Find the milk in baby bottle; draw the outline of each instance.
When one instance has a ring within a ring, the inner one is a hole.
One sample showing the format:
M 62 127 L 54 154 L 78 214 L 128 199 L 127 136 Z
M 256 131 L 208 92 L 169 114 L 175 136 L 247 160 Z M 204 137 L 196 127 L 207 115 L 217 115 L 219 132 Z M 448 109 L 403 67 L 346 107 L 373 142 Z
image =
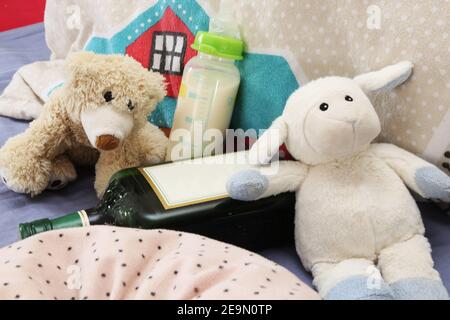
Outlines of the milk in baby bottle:
M 221 147 L 225 136 L 225 131 L 229 127 L 239 86 L 240 82 L 240 74 L 238 69 L 235 65 L 235 61 L 243 59 L 243 42 L 239 36 L 239 31 L 228 8 L 223 6 L 229 1 L 224 1 L 221 7 L 221 13 L 218 18 L 212 19 L 209 32 L 199 32 L 192 47 L 200 53 L 192 59 L 185 66 L 172 128 L 167 156 L 167 161 L 174 161 L 189 158 L 194 158 L 211 155 L 212 146 Z

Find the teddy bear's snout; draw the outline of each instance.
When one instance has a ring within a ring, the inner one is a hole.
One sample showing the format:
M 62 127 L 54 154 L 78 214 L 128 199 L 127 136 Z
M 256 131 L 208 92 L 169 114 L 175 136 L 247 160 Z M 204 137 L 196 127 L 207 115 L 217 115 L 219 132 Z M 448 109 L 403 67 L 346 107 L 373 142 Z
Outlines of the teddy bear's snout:
M 110 105 L 93 108 L 89 108 L 81 112 L 80 117 L 82 126 L 89 141 L 92 146 L 101 151 L 109 151 L 117 149 L 127 138 L 130 134 L 134 126 L 134 119 L 130 112 L 119 112 Z
M 119 145 L 120 143 L 120 139 L 112 135 L 107 134 L 96 137 L 95 147 L 101 150 L 108 151 L 116 149 Z

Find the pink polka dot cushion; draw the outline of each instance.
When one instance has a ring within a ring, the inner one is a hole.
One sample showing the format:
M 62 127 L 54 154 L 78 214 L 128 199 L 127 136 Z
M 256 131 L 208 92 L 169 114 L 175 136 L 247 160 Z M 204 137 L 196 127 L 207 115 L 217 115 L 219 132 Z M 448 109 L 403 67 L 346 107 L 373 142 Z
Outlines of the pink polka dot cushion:
M 0 250 L 0 299 L 319 299 L 318 294 L 299 280 L 291 273 L 282 267 L 256 254 L 231 245 L 192 234 L 165 230 L 139 230 L 101 226 L 97 227 L 58 230 L 37 235 Z

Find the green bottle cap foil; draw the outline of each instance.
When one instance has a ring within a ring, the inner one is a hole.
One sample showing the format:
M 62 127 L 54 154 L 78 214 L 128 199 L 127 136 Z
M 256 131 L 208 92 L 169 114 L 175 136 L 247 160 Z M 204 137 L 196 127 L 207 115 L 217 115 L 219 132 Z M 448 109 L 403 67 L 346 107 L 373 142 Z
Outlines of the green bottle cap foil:
M 28 223 L 24 223 L 19 225 L 19 231 L 21 239 L 25 239 L 29 237 L 42 232 L 49 231 L 54 229 L 58 229 L 78 227 L 89 226 L 89 221 L 84 210 L 78 212 L 74 213 L 58 218 L 52 220 L 48 219 L 44 219 L 38 220 Z

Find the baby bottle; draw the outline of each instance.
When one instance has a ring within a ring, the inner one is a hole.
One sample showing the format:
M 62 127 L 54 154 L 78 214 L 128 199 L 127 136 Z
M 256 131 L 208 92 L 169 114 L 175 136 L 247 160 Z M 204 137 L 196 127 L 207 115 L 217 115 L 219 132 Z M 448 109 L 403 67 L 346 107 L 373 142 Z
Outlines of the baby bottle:
M 211 155 L 215 149 L 222 147 L 226 129 L 229 127 L 239 86 L 240 82 L 240 74 L 238 69 L 235 65 L 235 60 L 242 60 L 244 44 L 239 35 L 239 30 L 232 13 L 232 7 L 229 1 L 222 0 L 219 16 L 211 20 L 209 32 L 198 32 L 192 48 L 198 51 L 198 55 L 190 60 L 185 67 L 178 97 L 166 160 L 173 161 L 189 158 L 194 158 Z

